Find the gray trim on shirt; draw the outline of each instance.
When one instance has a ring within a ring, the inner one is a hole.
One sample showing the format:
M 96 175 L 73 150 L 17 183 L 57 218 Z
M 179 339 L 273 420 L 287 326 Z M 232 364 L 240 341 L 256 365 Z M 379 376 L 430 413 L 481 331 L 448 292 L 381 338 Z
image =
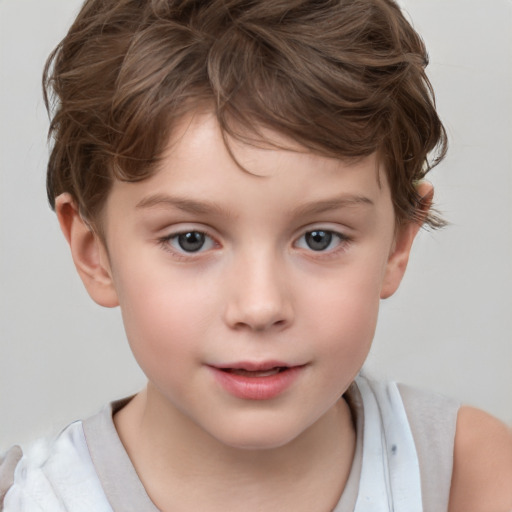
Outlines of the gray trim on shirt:
M 419 460 L 424 512 L 439 512 L 448 510 L 449 499 L 453 466 L 453 456 L 457 417 L 460 402 L 442 395 L 417 389 L 403 384 L 398 384 L 415 443 Z
M 90 455 L 106 496 L 114 512 L 159 512 L 147 494 L 119 437 L 113 422 L 113 415 L 132 399 L 128 398 L 114 402 L 105 408 L 99 413 L 89 418 L 83 422 L 83 428 Z

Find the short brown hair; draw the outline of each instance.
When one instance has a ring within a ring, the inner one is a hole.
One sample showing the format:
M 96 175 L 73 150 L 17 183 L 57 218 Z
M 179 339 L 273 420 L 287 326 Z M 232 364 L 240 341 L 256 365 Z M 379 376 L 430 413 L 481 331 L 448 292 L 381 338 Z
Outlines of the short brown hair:
M 55 139 L 48 164 L 47 188 L 50 204 L 54 208 L 56 195 L 70 191 L 84 216 L 94 224 L 114 179 L 137 181 L 151 175 L 168 141 L 171 129 L 182 116 L 204 102 L 212 106 L 224 134 L 242 139 L 250 133 L 258 137 L 257 127 L 266 127 L 285 135 L 316 153 L 341 158 L 365 156 L 379 150 L 385 163 L 398 222 L 417 219 L 420 199 L 415 186 L 445 154 L 447 145 L 445 131 L 436 112 L 432 88 L 424 71 L 429 60 L 423 42 L 392 0 L 87 0 L 69 31 L 47 61 L 43 81 L 47 107 L 55 106 L 49 134 Z M 435 227 L 443 223 L 435 214 L 429 213 L 425 222 Z

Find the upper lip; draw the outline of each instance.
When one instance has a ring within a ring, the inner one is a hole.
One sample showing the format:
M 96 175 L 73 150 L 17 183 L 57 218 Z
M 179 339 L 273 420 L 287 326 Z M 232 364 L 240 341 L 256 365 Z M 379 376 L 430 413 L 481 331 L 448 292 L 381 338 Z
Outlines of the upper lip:
M 290 368 L 296 366 L 303 366 L 301 365 L 291 365 L 287 363 L 280 361 L 263 361 L 259 362 L 251 361 L 239 361 L 241 362 L 228 363 L 230 364 L 211 365 L 216 368 L 222 370 L 234 369 L 238 369 L 248 371 L 265 371 L 270 370 L 274 368 Z

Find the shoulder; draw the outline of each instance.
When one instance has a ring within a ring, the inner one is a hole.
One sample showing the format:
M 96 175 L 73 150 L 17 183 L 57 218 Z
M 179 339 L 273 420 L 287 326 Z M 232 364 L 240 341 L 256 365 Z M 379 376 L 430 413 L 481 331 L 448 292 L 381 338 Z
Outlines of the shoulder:
M 14 480 L 14 473 L 19 462 L 22 457 L 22 449 L 18 446 L 14 446 L 4 454 L 0 456 L 0 511 L 3 510 L 4 497 L 13 484 Z
M 512 511 L 512 430 L 495 418 L 480 410 L 470 407 L 461 407 L 457 420 L 454 451 L 454 464 L 450 497 L 450 512 L 507 512 Z

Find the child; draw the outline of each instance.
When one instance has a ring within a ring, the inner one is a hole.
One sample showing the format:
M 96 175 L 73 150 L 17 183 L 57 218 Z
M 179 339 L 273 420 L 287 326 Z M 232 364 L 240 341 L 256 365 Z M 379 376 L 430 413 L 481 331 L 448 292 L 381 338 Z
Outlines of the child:
M 114 403 L 96 416 L 69 426 L 45 452 L 42 447 L 23 456 L 15 447 L 4 458 L 1 475 L 4 510 L 94 511 L 217 510 L 371 511 L 512 510 L 512 441 L 504 426 L 481 412 L 405 386 L 375 382 L 358 375 L 371 345 L 380 299 L 394 294 L 404 273 L 413 239 L 423 223 L 439 227 L 443 222 L 431 211 L 432 189 L 422 178 L 443 155 L 447 144 L 424 72 L 427 57 L 421 41 L 392 1 L 178 1 L 88 0 L 46 69 L 47 87 L 53 87 L 58 101 L 51 128 L 55 141 L 48 168 L 48 192 L 82 280 L 94 301 L 109 308 L 120 305 L 129 343 L 148 380 L 147 388 L 133 398 Z M 437 148 L 437 158 L 430 165 L 426 156 Z

